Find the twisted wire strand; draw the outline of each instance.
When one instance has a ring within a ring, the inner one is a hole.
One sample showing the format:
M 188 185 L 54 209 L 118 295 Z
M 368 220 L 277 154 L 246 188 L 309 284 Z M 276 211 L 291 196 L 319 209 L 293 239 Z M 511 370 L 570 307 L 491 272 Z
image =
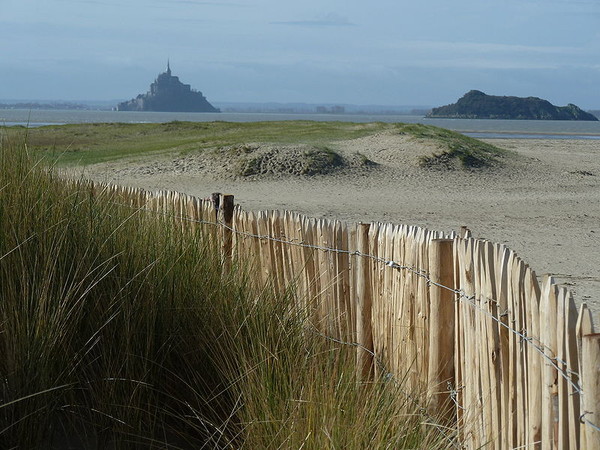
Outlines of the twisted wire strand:
M 175 219 L 188 222 L 225 228 L 235 234 L 251 238 L 267 240 L 288 245 L 334 253 L 367 258 L 393 269 L 412 273 L 424 279 L 429 286 L 435 286 L 453 293 L 456 297 L 456 301 L 463 301 L 490 318 L 515 335 L 520 338 L 520 343 L 526 343 L 542 356 L 567 382 L 572 387 L 576 394 L 583 395 L 583 389 L 572 379 L 571 374 L 579 377 L 579 373 L 569 368 L 566 361 L 550 356 L 545 352 L 555 353 L 550 348 L 540 342 L 538 338 L 527 336 L 527 330 L 519 331 L 506 324 L 476 303 L 483 300 L 473 295 L 467 295 L 464 290 L 446 286 L 431 279 L 427 271 L 412 266 L 404 265 L 388 259 L 355 250 L 348 250 L 306 243 L 306 242 L 280 238 L 269 235 L 258 234 L 236 229 L 219 220 L 211 221 L 193 218 L 179 214 L 162 211 L 146 207 L 139 207 L 113 202 L 115 205 L 166 216 Z M 373 352 L 358 343 L 341 341 L 329 336 L 321 335 L 332 341 L 361 348 L 373 356 L 378 365 L 382 362 Z M 589 412 L 584 412 L 580 417 L 581 422 L 600 432 L 600 427 L 586 418 Z M 566 370 L 559 367 L 558 362 L 567 368 Z M 497 301 L 490 298 L 485 303 Z M 386 368 L 382 365 L 383 371 L 389 374 Z M 465 409 L 455 401 L 458 408 Z M 539 343 L 535 345 L 534 340 Z

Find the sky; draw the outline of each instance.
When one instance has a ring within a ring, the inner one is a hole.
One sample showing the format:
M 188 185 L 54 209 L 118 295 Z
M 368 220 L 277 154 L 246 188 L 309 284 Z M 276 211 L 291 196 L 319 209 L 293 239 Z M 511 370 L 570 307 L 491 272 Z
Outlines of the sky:
M 477 89 L 491 95 L 536 96 L 561 106 L 573 103 L 585 109 L 600 109 L 600 0 L 348 0 L 228 0 L 222 1 L 176 0 L 0 0 L 0 99 L 89 100 L 125 100 L 146 92 L 157 75 L 166 70 L 167 59 L 181 81 L 200 91 L 212 102 L 292 102 L 370 105 L 406 105 L 437 106 L 452 103 L 469 90 Z

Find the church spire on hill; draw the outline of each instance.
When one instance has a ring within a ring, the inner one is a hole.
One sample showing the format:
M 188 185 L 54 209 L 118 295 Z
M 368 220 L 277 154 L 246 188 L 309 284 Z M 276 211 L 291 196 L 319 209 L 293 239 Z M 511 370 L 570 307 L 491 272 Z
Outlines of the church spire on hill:
M 145 94 L 139 94 L 136 98 L 117 104 L 117 110 L 122 111 L 151 111 L 174 112 L 219 112 L 219 109 L 213 107 L 199 91 L 192 90 L 190 85 L 182 83 L 177 76 L 172 76 L 170 65 L 170 59 L 168 59 L 166 72 L 160 73 L 153 83 L 150 86 L 150 90 Z

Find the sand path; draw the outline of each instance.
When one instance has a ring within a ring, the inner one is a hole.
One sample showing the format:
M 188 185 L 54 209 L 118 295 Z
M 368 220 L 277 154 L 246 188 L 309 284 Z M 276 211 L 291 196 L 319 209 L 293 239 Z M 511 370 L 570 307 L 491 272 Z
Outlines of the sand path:
M 348 155 L 359 152 L 380 165 L 374 169 L 311 177 L 273 177 L 257 179 L 244 179 L 231 176 L 229 169 L 194 156 L 147 161 L 110 163 L 87 168 L 85 176 L 99 180 L 151 189 L 169 189 L 204 197 L 213 192 L 233 193 L 240 205 L 246 210 L 287 209 L 320 218 L 335 218 L 347 221 L 377 221 L 414 224 L 438 230 L 457 230 L 464 224 L 471 229 L 474 236 L 505 244 L 519 254 L 538 274 L 551 273 L 574 292 L 577 302 L 586 301 L 597 314 L 600 307 L 600 140 L 551 140 L 497 139 L 487 141 L 517 153 L 502 170 L 474 172 L 425 170 L 416 166 L 418 156 L 432 151 L 431 145 L 400 136 L 380 135 L 335 143 L 335 151 Z

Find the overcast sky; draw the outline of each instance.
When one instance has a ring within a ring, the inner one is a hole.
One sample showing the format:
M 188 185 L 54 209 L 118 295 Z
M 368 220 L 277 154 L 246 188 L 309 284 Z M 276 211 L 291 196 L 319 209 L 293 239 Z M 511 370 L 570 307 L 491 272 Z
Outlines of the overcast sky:
M 572 102 L 585 109 L 600 108 L 600 0 L 360 0 L 228 0 L 222 1 L 176 0 L 0 0 L 0 99 L 97 100 L 128 99 L 145 92 L 170 59 L 173 74 L 203 93 L 209 101 L 333 103 L 436 106 L 451 103 L 473 88 L 495 95 L 538 96 L 561 106 Z

